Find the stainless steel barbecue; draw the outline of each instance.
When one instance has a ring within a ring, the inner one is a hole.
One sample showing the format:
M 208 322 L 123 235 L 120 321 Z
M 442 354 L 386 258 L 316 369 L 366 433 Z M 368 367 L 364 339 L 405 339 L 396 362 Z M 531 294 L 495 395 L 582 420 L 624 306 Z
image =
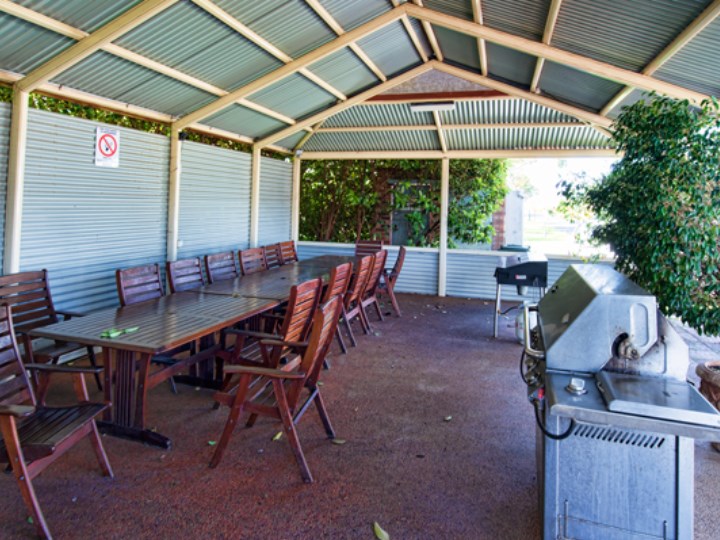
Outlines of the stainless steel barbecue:
M 552 286 L 536 307 L 526 307 L 523 376 L 537 416 L 537 465 L 544 538 L 621 539 L 649 538 L 684 539 L 693 536 L 693 506 L 694 438 L 720 440 L 720 415 L 686 379 L 689 362 L 688 348 L 658 310 L 655 297 L 606 265 L 572 265 Z M 537 311 L 537 325 L 530 330 L 530 311 Z

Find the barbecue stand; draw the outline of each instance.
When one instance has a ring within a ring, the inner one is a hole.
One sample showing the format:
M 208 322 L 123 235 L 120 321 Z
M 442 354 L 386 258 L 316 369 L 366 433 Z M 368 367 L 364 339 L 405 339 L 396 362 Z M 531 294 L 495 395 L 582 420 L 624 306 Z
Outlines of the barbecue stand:
M 581 538 L 585 540 L 657 539 L 688 539 L 693 537 L 694 439 L 720 440 L 720 415 L 686 379 L 689 357 L 687 346 L 658 311 L 654 297 L 606 265 L 573 265 L 561 276 L 535 308 L 525 308 L 524 379 L 537 416 L 536 453 L 543 537 L 547 539 Z M 528 328 L 530 310 L 536 309 L 538 323 L 532 332 Z

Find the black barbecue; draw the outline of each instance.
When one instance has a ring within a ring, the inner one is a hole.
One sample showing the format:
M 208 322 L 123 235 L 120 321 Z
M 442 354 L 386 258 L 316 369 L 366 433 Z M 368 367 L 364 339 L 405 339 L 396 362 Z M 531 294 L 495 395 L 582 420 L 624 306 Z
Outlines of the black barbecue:
M 548 261 L 544 255 L 527 251 L 500 257 L 494 275 L 496 282 L 496 300 L 494 320 L 494 337 L 498 337 L 498 318 L 500 314 L 507 313 L 501 311 L 501 291 L 502 285 L 516 285 L 518 295 L 526 295 L 529 287 L 538 288 L 542 297 L 547 286 L 548 272 Z

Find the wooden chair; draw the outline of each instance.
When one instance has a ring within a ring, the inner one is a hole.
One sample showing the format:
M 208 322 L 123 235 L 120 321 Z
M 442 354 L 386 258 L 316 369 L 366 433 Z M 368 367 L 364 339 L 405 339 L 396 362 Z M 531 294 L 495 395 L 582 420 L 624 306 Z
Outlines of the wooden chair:
M 239 251 L 239 258 L 242 275 L 247 275 L 266 270 L 268 269 L 264 251 L 262 247 L 252 248 Z
M 114 477 L 98 432 L 94 418 L 106 409 L 108 404 L 89 403 L 82 373 L 88 373 L 87 369 L 62 366 L 27 364 L 21 362 L 13 327 L 11 308 L 6 304 L 0 307 L 0 429 L 2 436 L 0 443 L 0 462 L 8 463 L 12 470 L 39 536 L 45 538 L 52 538 L 35 493 L 32 480 L 50 464 L 72 447 L 76 443 L 87 436 L 90 440 L 104 476 Z M 28 379 L 27 370 L 38 371 L 46 375 L 52 372 L 74 373 L 76 377 L 76 389 L 82 396 L 81 404 L 65 407 L 45 407 L 38 403 Z
M 381 250 L 375 254 L 372 268 L 360 300 L 361 317 L 364 318 L 367 329 L 372 330 L 366 309 L 368 306 L 373 305 L 380 321 L 384 321 L 377 297 L 377 290 L 384 270 L 387 254 L 387 250 Z
M 343 300 L 346 293 L 352 277 L 352 263 L 348 262 L 337 266 L 332 269 L 325 290 L 321 303 L 324 304 L 334 297 L 339 295 Z M 343 353 L 346 353 L 347 351 L 344 341 L 340 332 L 336 328 L 336 334 L 338 342 Z M 324 366 L 328 367 L 327 361 L 324 361 Z
M 96 356 L 93 347 L 71 342 L 55 341 L 43 346 L 46 341 L 34 341 L 28 332 L 33 329 L 53 324 L 61 320 L 68 320 L 74 316 L 82 316 L 82 314 L 56 310 L 52 299 L 47 270 L 16 273 L 0 277 L 0 300 L 11 306 L 14 316 L 15 332 L 23 341 L 25 363 L 59 363 L 61 357 L 84 349 L 92 366 L 97 367 Z M 95 377 L 98 388 L 102 389 L 100 377 L 96 372 Z
M 279 244 L 272 244 L 274 245 L 263 246 L 263 254 L 265 258 L 266 268 L 268 269 L 278 267 L 282 265 L 282 258 Z
M 230 251 L 205 256 L 205 262 L 207 277 L 210 284 L 219 281 L 233 279 L 239 276 L 238 268 L 235 259 L 234 252 Z
M 274 368 L 267 367 L 229 366 L 226 372 L 241 377 L 233 395 L 221 394 L 216 397 L 231 408 L 222 434 L 210 463 L 210 468 L 215 468 L 220 462 L 239 417 L 245 410 L 251 414 L 246 426 L 251 427 L 259 414 L 281 421 L 304 480 L 307 484 L 314 481 L 302 450 L 295 426 L 309 406 L 314 403 L 329 439 L 334 439 L 335 435 L 318 387 L 320 368 L 330 345 L 337 326 L 342 304 L 340 296 L 334 296 L 331 300 L 315 311 L 309 340 L 303 347 L 302 361 Z M 275 341 L 272 346 L 294 346 L 291 342 Z M 301 406 L 300 401 L 304 390 L 310 394 Z
M 295 243 L 292 239 L 288 241 L 280 242 L 279 244 L 280 248 L 282 264 L 286 264 L 298 261 L 298 258 Z
M 193 258 L 174 261 L 168 261 L 166 264 L 166 274 L 168 282 L 168 287 L 171 293 L 197 289 L 205 285 L 205 280 L 203 275 L 202 266 L 200 258 Z
M 118 296 L 121 306 L 125 306 L 135 304 L 144 301 L 161 297 L 164 295 L 164 291 L 158 263 L 148 265 L 116 270 L 116 280 Z
M 363 257 L 369 255 L 373 255 L 382 250 L 383 242 L 379 240 L 365 240 L 357 239 L 355 247 L 355 257 Z
M 406 253 L 406 248 L 402 245 L 399 249 L 398 255 L 392 269 L 385 268 L 382 275 L 382 279 L 378 287 L 377 292 L 388 295 L 395 312 L 399 318 L 401 315 L 401 311 L 394 292 L 394 288 L 401 271 Z
M 367 284 L 374 261 L 375 255 L 367 255 L 361 259 L 357 265 L 344 298 L 342 314 L 342 319 L 349 335 L 352 346 L 357 345 L 351 326 L 352 319 L 359 317 L 363 330 L 366 334 L 369 332 L 362 314 L 361 298 Z

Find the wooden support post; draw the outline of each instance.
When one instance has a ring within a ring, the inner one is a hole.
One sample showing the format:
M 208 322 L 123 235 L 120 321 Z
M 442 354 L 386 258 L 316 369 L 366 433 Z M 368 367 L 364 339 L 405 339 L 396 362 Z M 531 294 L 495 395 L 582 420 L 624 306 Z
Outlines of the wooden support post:
M 438 281 L 438 296 L 442 297 L 446 296 L 447 276 L 447 251 L 448 229 L 449 188 L 449 157 L 442 158 L 441 177 L 440 204 L 440 231 L 439 254 Z
M 296 155 L 293 159 L 292 178 L 292 192 L 291 215 L 291 239 L 297 243 L 299 239 L 299 225 L 300 203 L 300 192 L 301 170 L 301 157 Z
M 24 193 L 24 181 L 27 137 L 29 92 L 20 90 L 16 83 L 14 87 L 8 163 L 6 211 L 5 222 L 5 238 L 3 268 L 3 273 L 7 274 L 19 272 L 22 217 Z
M 257 247 L 259 244 L 259 224 L 260 188 L 261 150 L 259 146 L 253 146 L 252 155 L 251 180 L 251 197 L 250 220 L 250 247 Z
M 169 170 L 168 203 L 167 242 L 166 255 L 168 261 L 173 261 L 177 260 L 179 236 L 179 208 L 181 173 L 181 156 L 182 142 L 180 139 L 180 132 L 175 126 L 171 126 L 170 147 L 170 165 Z

